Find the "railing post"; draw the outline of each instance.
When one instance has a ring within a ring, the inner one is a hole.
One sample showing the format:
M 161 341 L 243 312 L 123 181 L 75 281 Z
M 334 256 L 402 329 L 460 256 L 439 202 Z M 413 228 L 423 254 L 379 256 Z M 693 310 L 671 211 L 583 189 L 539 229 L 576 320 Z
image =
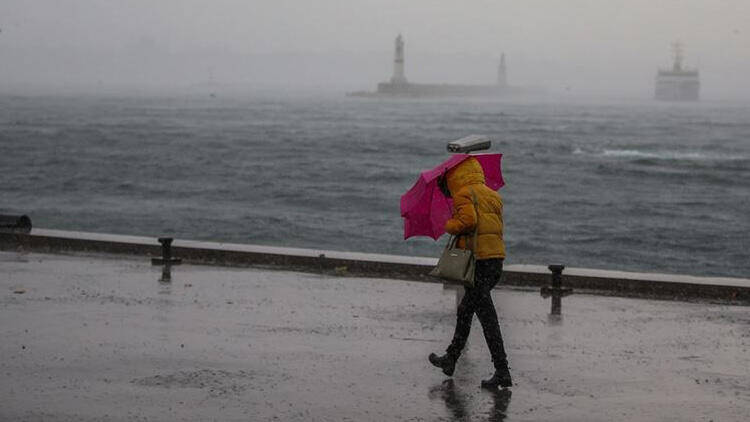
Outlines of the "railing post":
M 172 257 L 172 250 L 171 246 L 174 239 L 170 237 L 161 237 L 157 239 L 162 245 L 162 258 L 152 258 L 152 265 L 176 265 L 181 264 L 181 259 Z
M 163 265 L 162 276 L 159 281 L 166 282 L 171 282 L 171 266 L 181 264 L 181 259 L 172 257 L 172 251 L 171 246 L 174 239 L 169 237 L 161 237 L 157 239 L 162 245 L 162 258 L 152 258 L 152 265 Z
M 561 264 L 552 264 L 547 267 L 551 272 L 551 285 L 542 287 L 540 292 L 542 297 L 546 298 L 551 296 L 551 308 L 550 315 L 561 315 L 562 302 L 561 301 L 562 297 L 569 295 L 573 293 L 573 289 L 562 287 L 562 271 L 564 270 L 565 266 Z

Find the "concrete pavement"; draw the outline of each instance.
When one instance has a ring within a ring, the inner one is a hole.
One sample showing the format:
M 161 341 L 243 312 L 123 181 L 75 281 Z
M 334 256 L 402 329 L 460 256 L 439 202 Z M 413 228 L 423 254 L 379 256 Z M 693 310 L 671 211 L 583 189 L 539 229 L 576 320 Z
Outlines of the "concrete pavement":
M 750 413 L 750 316 L 749 307 L 607 297 L 578 294 L 563 299 L 563 320 L 549 319 L 549 301 L 530 291 L 498 289 L 494 295 L 516 385 L 509 391 L 490 392 L 479 389 L 480 379 L 491 374 L 491 363 L 477 322 L 452 382 L 426 361 L 429 352 L 441 352 L 447 346 L 454 324 L 455 297 L 440 285 L 384 279 L 351 278 L 291 272 L 182 265 L 174 268 L 170 285 L 157 282 L 162 272 L 144 259 L 106 256 L 70 256 L 0 252 L 0 420 L 224 420 L 365 420 L 500 420 L 515 421 L 688 420 L 741 421 Z

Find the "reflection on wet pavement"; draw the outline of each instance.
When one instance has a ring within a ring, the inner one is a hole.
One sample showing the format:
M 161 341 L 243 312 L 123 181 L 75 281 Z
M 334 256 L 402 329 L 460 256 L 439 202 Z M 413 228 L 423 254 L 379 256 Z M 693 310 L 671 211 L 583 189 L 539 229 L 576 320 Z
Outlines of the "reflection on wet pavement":
M 453 379 L 448 379 L 439 384 L 429 389 L 429 395 L 431 399 L 439 398 L 443 400 L 453 420 L 463 421 L 468 415 L 464 398 L 459 395 L 456 389 Z
M 489 416 L 488 421 L 495 422 L 503 421 L 507 418 L 507 413 L 511 398 L 513 392 L 509 389 L 496 389 L 488 391 L 492 395 L 494 406 Z
M 433 400 L 443 400 L 448 411 L 450 420 L 457 421 L 463 421 L 472 420 L 472 413 L 469 409 L 475 410 L 468 405 L 466 396 L 459 389 L 453 379 L 447 379 L 429 389 L 429 397 Z M 493 406 L 489 411 L 487 417 L 487 421 L 496 422 L 505 421 L 512 394 L 511 389 L 493 389 L 482 391 L 491 397 Z

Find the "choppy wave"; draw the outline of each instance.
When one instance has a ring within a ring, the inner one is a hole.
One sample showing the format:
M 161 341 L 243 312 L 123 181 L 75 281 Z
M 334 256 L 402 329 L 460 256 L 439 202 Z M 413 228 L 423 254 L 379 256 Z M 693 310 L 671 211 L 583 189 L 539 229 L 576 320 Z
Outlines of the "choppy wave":
M 572 149 L 572 155 L 585 155 L 599 157 L 616 159 L 635 160 L 646 159 L 650 160 L 677 161 L 693 161 L 697 162 L 704 161 L 725 161 L 729 162 L 736 161 L 750 161 L 750 155 L 734 152 L 718 153 L 701 151 L 681 150 L 669 150 L 633 149 L 629 148 L 611 149 L 584 148 L 577 146 Z
M 443 243 L 425 239 L 402 240 L 402 224 L 398 207 L 400 195 L 412 186 L 419 172 L 446 159 L 445 142 L 472 133 L 485 133 L 495 140 L 495 150 L 503 153 L 505 217 L 509 264 L 562 262 L 570 266 L 744 276 L 750 273 L 750 259 L 740 251 L 750 250 L 750 218 L 750 127 L 747 107 L 720 106 L 673 109 L 646 104 L 618 105 L 525 103 L 497 102 L 381 101 L 335 98 L 134 99 L 118 98 L 0 98 L 0 163 L 4 176 L 0 188 L 0 213 L 29 213 L 37 227 L 148 235 L 171 235 L 184 238 L 396 254 L 437 256 Z
M 709 153 L 690 151 L 672 151 L 668 150 L 654 151 L 647 151 L 631 149 L 605 149 L 600 153 L 603 157 L 626 158 L 633 158 L 638 159 L 643 158 L 661 160 L 682 160 L 705 161 L 720 161 L 747 160 L 747 156 Z

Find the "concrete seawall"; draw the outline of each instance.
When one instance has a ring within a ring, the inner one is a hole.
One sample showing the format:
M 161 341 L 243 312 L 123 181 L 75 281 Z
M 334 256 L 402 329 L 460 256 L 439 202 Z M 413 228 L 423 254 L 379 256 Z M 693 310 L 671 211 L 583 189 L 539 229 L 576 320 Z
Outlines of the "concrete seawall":
M 340 275 L 384 278 L 441 283 L 442 281 L 427 275 L 437 262 L 436 258 L 411 257 L 347 252 L 182 240 L 174 240 L 172 253 L 187 263 L 208 265 L 273 267 L 306 272 L 332 272 Z M 566 268 L 563 274 L 563 284 L 580 292 L 621 296 L 704 301 L 750 305 L 750 279 L 707 277 Z M 0 250 L 18 250 L 53 253 L 66 253 L 71 252 L 122 254 L 154 257 L 161 256 L 161 247 L 156 238 L 42 229 L 35 229 L 28 233 L 0 233 Z M 501 285 L 536 288 L 550 283 L 550 273 L 544 265 L 506 265 Z

